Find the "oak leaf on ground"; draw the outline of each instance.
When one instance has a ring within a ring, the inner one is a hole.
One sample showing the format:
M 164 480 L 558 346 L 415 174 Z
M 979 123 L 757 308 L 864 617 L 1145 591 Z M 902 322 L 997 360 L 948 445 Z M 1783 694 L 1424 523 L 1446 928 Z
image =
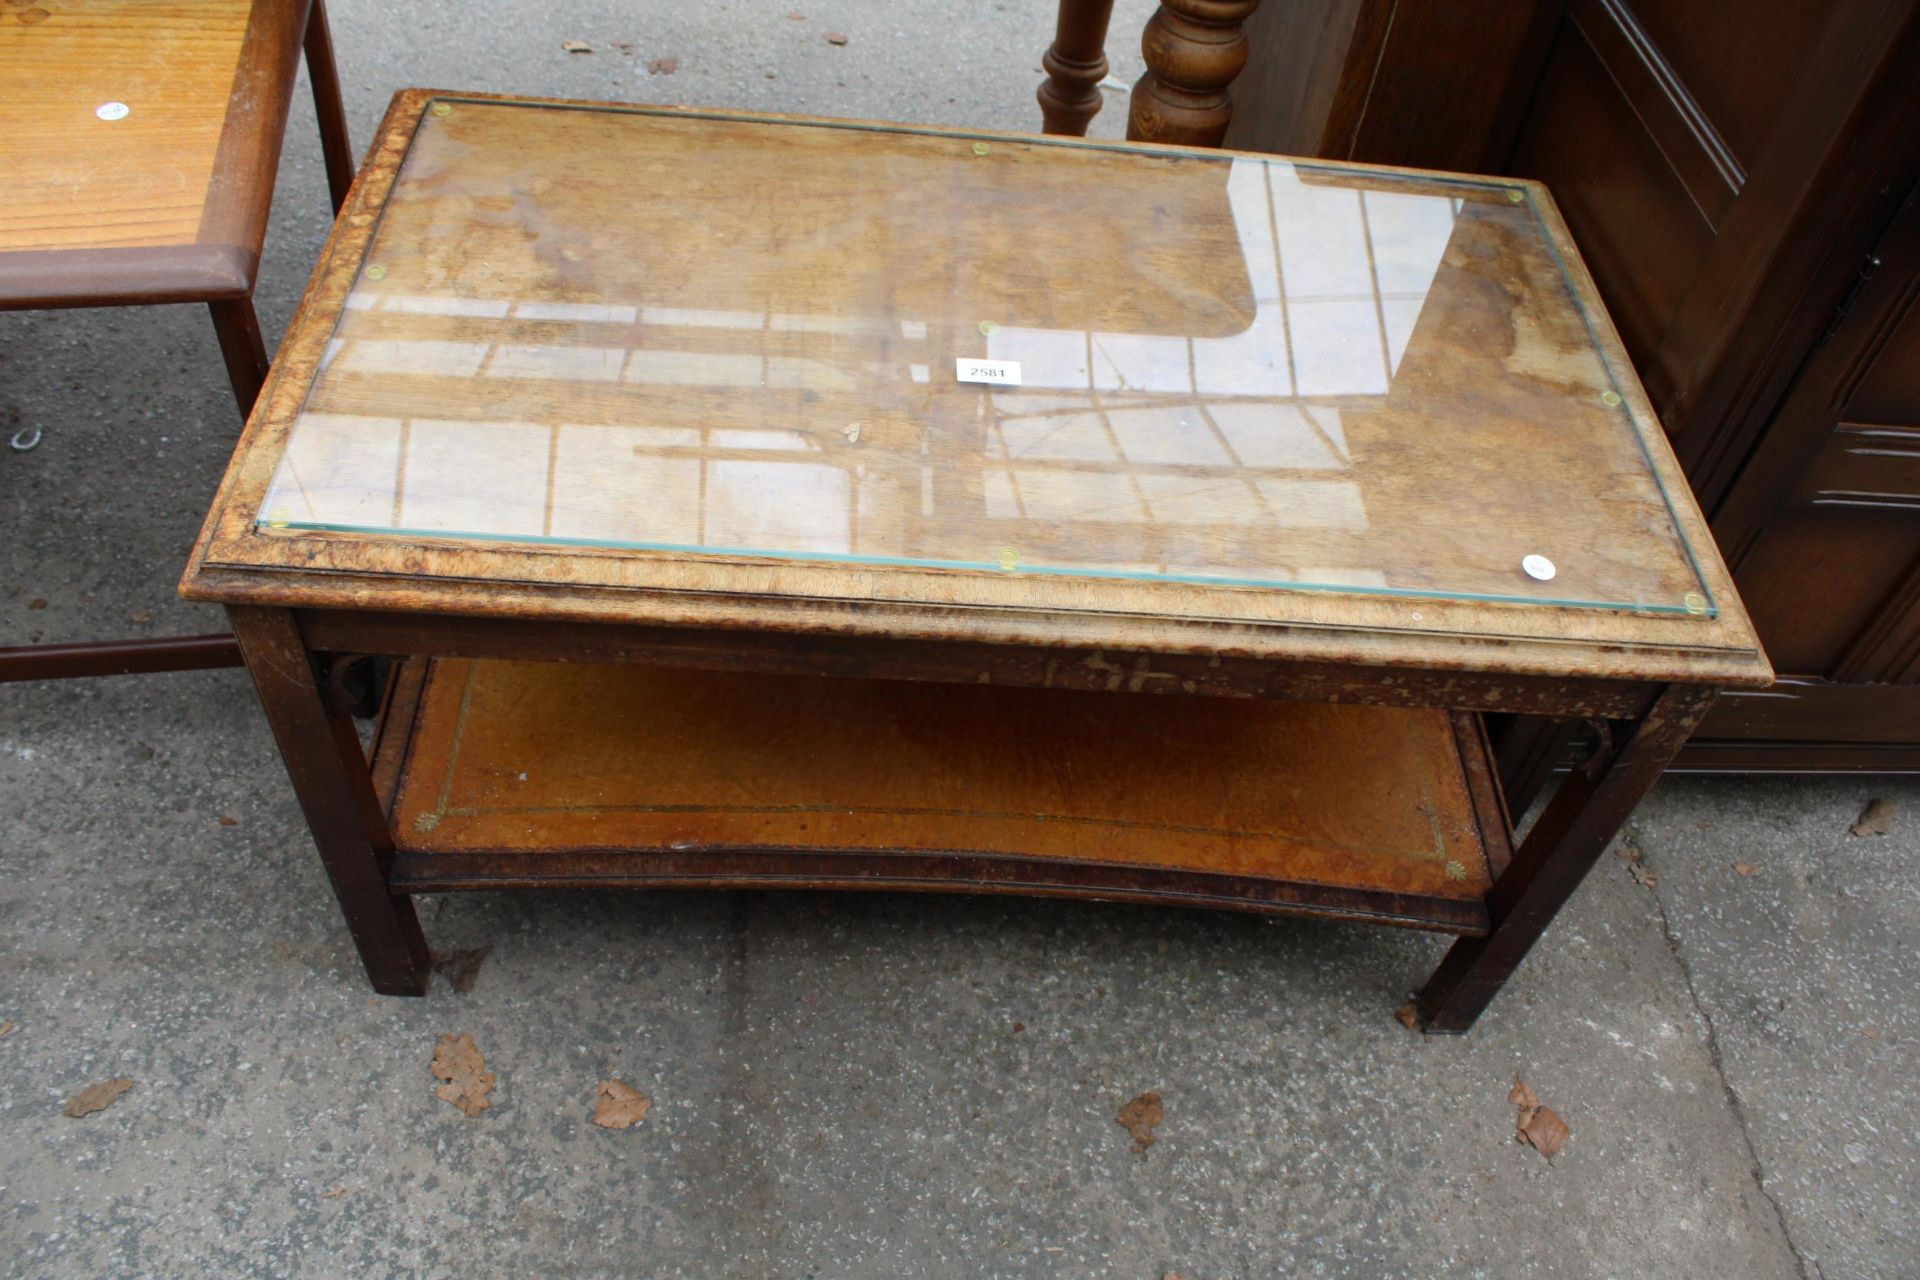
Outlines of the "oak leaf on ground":
M 592 1120 L 594 1124 L 604 1128 L 625 1129 L 638 1124 L 652 1106 L 652 1099 L 618 1079 L 607 1079 L 599 1085 Z
M 1117 1123 L 1126 1128 L 1135 1145 L 1135 1151 L 1143 1152 L 1158 1140 L 1154 1131 L 1164 1117 L 1163 1101 L 1157 1092 L 1149 1091 L 1139 1095 L 1120 1108 L 1115 1117 Z
M 76 1094 L 64 1105 L 63 1113 L 70 1118 L 80 1118 L 104 1110 L 134 1087 L 134 1081 L 126 1078 L 113 1078 L 87 1087 Z
M 492 1106 L 489 1096 L 495 1082 L 495 1075 L 485 1069 L 485 1061 L 469 1034 L 449 1035 L 439 1037 L 430 1068 L 433 1075 L 444 1082 L 435 1089 L 435 1096 L 462 1110 L 471 1119 Z

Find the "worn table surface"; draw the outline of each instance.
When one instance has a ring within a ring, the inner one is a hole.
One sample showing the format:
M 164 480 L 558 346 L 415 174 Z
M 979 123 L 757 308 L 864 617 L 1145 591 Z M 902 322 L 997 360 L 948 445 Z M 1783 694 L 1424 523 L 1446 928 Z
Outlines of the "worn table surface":
M 470 995 L 440 983 L 427 1001 L 369 1000 L 301 821 L 245 675 L 235 672 L 0 687 L 0 1020 L 0 1233 L 17 1270 L 59 1278 L 131 1272 L 281 1276 L 628 1272 L 875 1276 L 1230 1276 L 1429 1277 L 1437 1271 L 1582 1279 L 1672 1273 L 1717 1280 L 1904 1275 L 1917 1252 L 1919 1058 L 1902 1029 L 1920 1025 L 1919 785 L 1868 780 L 1668 779 L 1642 807 L 1636 837 L 1655 882 L 1610 855 L 1472 1037 L 1424 1041 L 1356 1007 L 1385 1008 L 1442 950 L 1438 937 L 1322 923 L 921 895 L 449 895 L 430 922 L 447 949 L 495 945 Z M 1029 129 L 1053 0 L 960 6 L 916 0 L 733 0 L 728 8 L 481 0 L 401 6 L 332 0 L 355 138 L 368 138 L 394 88 L 415 82 Z M 33 453 L 0 452 L 0 485 L 48 515 L 0 544 L 0 626 L 10 644 L 98 635 L 129 624 L 176 632 L 217 628 L 220 610 L 175 598 L 179 551 L 191 543 L 233 442 L 233 408 L 202 313 L 181 309 L 0 314 L 0 415 L 49 428 Z M 284 325 L 330 222 L 318 149 L 289 145 L 257 299 L 270 330 Z M 438 1034 L 470 1032 L 501 1079 L 496 1108 L 474 1121 L 434 1098 L 426 1067 Z M 1574 1136 L 1553 1167 L 1511 1140 L 1515 1073 L 1567 1118 Z M 611 1074 L 655 1098 L 641 1127 L 614 1133 L 587 1121 L 596 1082 Z M 1137 1158 L 1113 1112 L 1147 1088 L 1166 1098 L 1157 1145 Z M 1141 73 L 1135 38 L 1153 5 L 1121 0 L 1110 51 L 1121 82 Z M 78 1089 L 117 1075 L 138 1081 L 112 1109 L 78 1121 L 59 1112 Z M 1846 824 L 1882 792 L 1901 806 L 1889 837 L 1850 838 Z M 1124 127 L 1125 95 L 1111 93 L 1095 133 Z M 312 133 L 303 89 L 289 136 Z
M 1112 647 L 1630 678 L 1760 684 L 1768 671 L 1697 511 L 1545 191 L 1523 184 L 939 130 L 414 93 L 398 97 L 221 492 L 184 590 L 203 599 Z
M 254 282 L 307 9 L 305 0 L 40 0 L 0 6 L 0 79 L 8 99 L 8 123 L 0 144 L 0 306 L 50 306 L 247 296 Z

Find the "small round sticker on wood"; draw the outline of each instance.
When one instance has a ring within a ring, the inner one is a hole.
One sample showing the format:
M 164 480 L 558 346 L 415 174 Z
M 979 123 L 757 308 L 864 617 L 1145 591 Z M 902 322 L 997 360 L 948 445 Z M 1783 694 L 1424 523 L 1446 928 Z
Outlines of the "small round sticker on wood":
M 105 121 L 117 121 L 125 118 L 130 114 L 130 109 L 126 103 L 118 101 L 109 101 L 97 107 L 95 113 L 98 118 Z

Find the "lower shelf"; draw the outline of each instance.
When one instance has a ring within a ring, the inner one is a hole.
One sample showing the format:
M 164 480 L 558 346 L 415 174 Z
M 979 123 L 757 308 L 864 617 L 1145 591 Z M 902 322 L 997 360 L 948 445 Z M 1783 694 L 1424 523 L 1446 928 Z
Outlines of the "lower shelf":
M 1095 897 L 1365 919 L 1469 934 L 1486 932 L 1485 892 L 1507 858 L 1507 839 L 1477 718 L 1435 711 L 710 672 L 642 666 L 593 666 L 442 659 L 409 663 L 395 683 L 376 746 L 374 775 L 398 846 L 390 877 L 397 891 L 565 885 L 921 889 Z

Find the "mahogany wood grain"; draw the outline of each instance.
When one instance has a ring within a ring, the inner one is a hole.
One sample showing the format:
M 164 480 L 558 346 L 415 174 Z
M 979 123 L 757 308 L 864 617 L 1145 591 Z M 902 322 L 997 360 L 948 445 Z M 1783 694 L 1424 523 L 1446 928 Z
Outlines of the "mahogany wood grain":
M 239 650 L 231 635 L 216 634 L 121 641 L 99 641 L 0 648 L 0 682 L 156 673 L 241 666 Z
M 235 606 L 227 612 L 284 763 L 372 985 L 383 994 L 424 996 L 431 970 L 429 953 L 410 898 L 388 890 L 385 867 L 392 855 L 392 844 L 351 717 L 327 707 L 312 664 L 289 611 Z
M 320 0 L 48 0 L 0 6 L 0 82 L 21 109 L 0 138 L 0 309 L 206 302 L 241 416 L 249 414 L 267 373 L 268 359 L 251 298 L 303 36 L 336 205 L 352 179 L 352 163 L 329 35 Z M 0 649 L 0 681 L 174 671 L 238 665 L 238 651 L 231 636 L 202 636 Z
M 1098 84 L 1109 72 L 1104 50 L 1113 0 L 1061 0 L 1058 11 L 1056 37 L 1041 59 L 1047 76 L 1036 92 L 1043 116 L 1044 133 L 1084 137 L 1090 121 L 1104 105 Z
M 1148 69 L 1136 83 L 1129 99 L 1128 139 L 1203 147 L 1219 146 L 1234 111 L 1228 88 L 1247 62 L 1248 46 L 1241 26 L 1255 10 L 1260 0 L 1164 0 L 1143 31 L 1141 48 Z
M 1515 851 L 1513 862 L 1487 897 L 1492 926 L 1487 936 L 1460 940 L 1448 952 L 1415 1001 L 1424 1030 L 1433 1033 L 1464 1034 L 1490 1002 L 1606 848 L 1623 823 L 1685 743 L 1713 701 L 1715 689 L 1701 686 L 1674 686 L 1664 694 L 1655 708 L 1623 737 L 1609 758 L 1568 776 Z
M 304 55 L 308 68 L 331 200 L 336 215 L 344 205 L 355 173 L 355 166 L 324 0 L 311 0 L 303 41 Z

